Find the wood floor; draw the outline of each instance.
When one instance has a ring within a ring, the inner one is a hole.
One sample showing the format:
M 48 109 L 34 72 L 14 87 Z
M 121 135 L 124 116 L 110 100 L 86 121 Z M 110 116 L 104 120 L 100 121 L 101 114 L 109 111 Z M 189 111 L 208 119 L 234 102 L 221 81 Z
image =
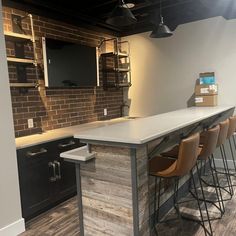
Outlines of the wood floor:
M 76 197 L 71 199 L 52 209 L 27 223 L 25 232 L 19 236 L 80 236 L 79 232 L 78 215 L 77 208 Z M 160 236 L 204 236 L 204 232 L 201 226 L 198 225 L 198 224 L 183 220 L 177 220 L 175 221 L 170 221 L 169 223 L 161 224 L 157 227 Z M 215 236 L 236 236 L 236 190 L 235 194 L 231 200 L 226 202 L 225 206 L 226 210 L 225 214 L 223 215 L 222 219 L 218 220 L 212 222 L 212 226 Z M 187 203 L 187 206 L 183 205 L 181 208 L 181 211 L 186 211 L 189 215 L 191 208 L 193 212 L 191 214 L 196 214 L 197 205 L 191 201 Z M 209 205 L 210 211 L 211 216 L 220 216 L 216 208 Z M 173 210 L 169 212 L 167 217 L 171 217 L 175 214 Z M 220 181 L 225 181 L 222 177 Z M 226 192 L 223 197 L 227 197 Z M 236 179 L 234 179 L 234 183 L 236 183 Z M 210 190 L 208 194 L 212 194 Z M 182 223 L 182 228 L 180 227 Z
M 78 214 L 76 196 L 48 211 L 44 213 L 30 221 L 26 225 L 26 231 L 19 236 L 79 236 L 79 223 L 78 225 L 79 219 Z

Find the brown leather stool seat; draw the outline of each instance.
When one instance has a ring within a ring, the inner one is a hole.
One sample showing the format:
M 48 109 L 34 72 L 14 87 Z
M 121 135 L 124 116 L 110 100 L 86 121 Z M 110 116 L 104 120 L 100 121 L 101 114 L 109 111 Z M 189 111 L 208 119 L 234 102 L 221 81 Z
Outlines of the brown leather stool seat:
M 227 138 L 229 126 L 229 119 L 228 119 L 224 121 L 219 123 L 220 127 L 220 131 L 217 144 L 217 147 L 219 147 L 224 144 Z
M 227 139 L 231 138 L 234 134 L 234 133 L 236 130 L 236 116 L 233 116 L 229 118 L 229 125 L 227 135 Z
M 154 157 L 153 159 L 149 161 L 149 173 L 152 175 L 157 175 L 163 177 L 183 176 L 187 174 L 193 168 L 196 163 L 197 158 L 201 150 L 201 148 L 199 148 L 199 134 L 197 134 L 183 140 L 182 141 L 179 147 L 178 154 L 178 159 L 174 160 L 165 158 L 161 156 Z

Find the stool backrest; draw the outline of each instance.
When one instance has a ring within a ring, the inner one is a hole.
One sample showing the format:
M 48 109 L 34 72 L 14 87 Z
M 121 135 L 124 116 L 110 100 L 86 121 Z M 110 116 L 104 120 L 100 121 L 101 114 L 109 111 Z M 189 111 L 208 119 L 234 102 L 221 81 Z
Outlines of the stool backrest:
M 187 138 L 182 140 L 179 149 L 178 158 L 176 162 L 175 176 L 182 176 L 188 174 L 191 169 L 195 166 L 197 160 L 199 147 L 198 149 L 200 137 L 199 133 L 197 133 Z
M 229 139 L 234 133 L 236 129 L 236 116 L 232 116 L 234 117 L 230 117 L 229 120 L 229 126 L 227 135 L 227 139 Z
M 224 121 L 219 123 L 220 129 L 220 130 L 217 143 L 217 147 L 218 147 L 225 143 L 226 139 L 227 139 L 227 135 L 229 126 L 229 119 L 228 119 Z
M 199 159 L 204 160 L 204 159 L 207 160 L 209 156 L 213 154 L 216 148 L 219 134 L 220 130 L 220 126 L 218 124 L 216 127 L 209 129 L 208 130 L 204 132 L 204 142 L 202 144 L 202 149 L 198 157 Z

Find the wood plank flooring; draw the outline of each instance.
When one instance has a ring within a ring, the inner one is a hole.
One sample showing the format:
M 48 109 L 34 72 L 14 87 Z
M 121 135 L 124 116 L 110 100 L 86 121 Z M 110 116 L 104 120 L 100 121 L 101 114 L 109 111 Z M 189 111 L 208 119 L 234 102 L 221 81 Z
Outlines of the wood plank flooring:
M 19 236 L 80 236 L 79 230 L 78 217 L 76 197 L 74 197 L 56 207 L 41 215 L 27 223 L 25 232 Z M 212 223 L 212 226 L 215 236 L 236 236 L 236 190 L 232 200 L 226 202 L 225 206 L 226 210 L 225 214 L 221 220 L 217 220 Z M 183 230 L 180 229 L 181 222 L 176 221 L 172 221 L 167 224 L 162 224 L 158 226 L 159 236 L 204 236 L 203 229 L 198 224 L 187 221 L 182 221 L 183 226 Z M 216 214 L 217 211 L 212 208 L 210 210 L 212 214 Z M 197 208 L 191 203 L 188 207 L 195 209 Z M 171 211 L 168 216 L 172 215 L 173 211 Z M 236 179 L 233 181 L 236 182 Z
M 26 231 L 19 236 L 79 236 L 79 219 L 77 207 L 77 201 L 76 197 L 74 197 L 46 212 L 37 217 L 30 221 L 26 225 Z

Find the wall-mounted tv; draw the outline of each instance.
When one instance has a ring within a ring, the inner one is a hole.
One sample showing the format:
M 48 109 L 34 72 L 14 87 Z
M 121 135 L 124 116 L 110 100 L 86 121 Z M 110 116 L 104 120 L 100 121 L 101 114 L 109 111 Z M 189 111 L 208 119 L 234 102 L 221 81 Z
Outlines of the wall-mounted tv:
M 92 87 L 99 86 L 98 69 L 98 65 L 97 48 L 79 44 L 68 42 L 47 38 L 42 38 L 43 48 L 44 67 L 45 85 L 47 87 L 53 88 L 62 87 Z

